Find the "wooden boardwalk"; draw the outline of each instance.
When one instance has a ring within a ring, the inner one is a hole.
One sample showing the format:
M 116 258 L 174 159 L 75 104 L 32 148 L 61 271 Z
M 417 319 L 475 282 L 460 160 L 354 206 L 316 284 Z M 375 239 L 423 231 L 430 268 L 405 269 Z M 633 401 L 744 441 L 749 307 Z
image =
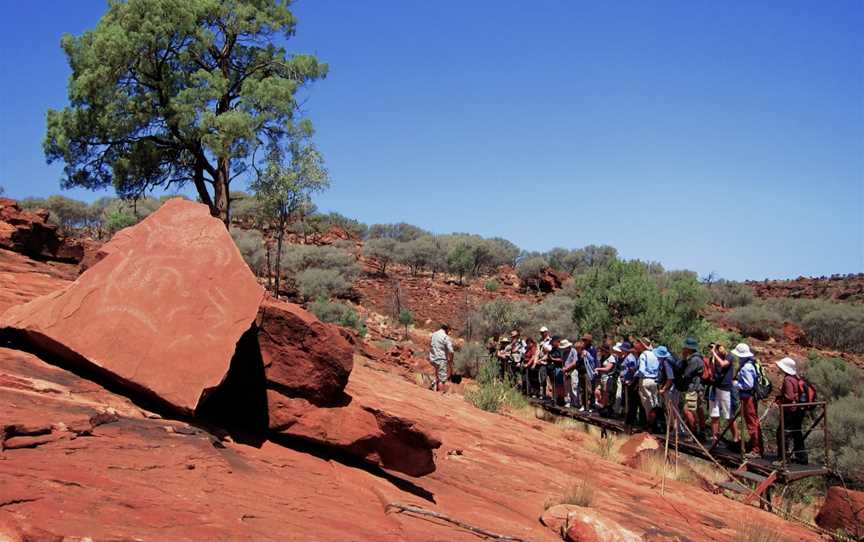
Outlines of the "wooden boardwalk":
M 778 483 L 787 483 L 809 477 L 830 475 L 830 471 L 825 465 L 812 463 L 804 465 L 789 463 L 783 466 L 773 464 L 776 457 L 768 457 L 746 460 L 746 470 L 766 477 L 775 472 Z M 611 431 L 618 433 L 631 434 L 639 430 L 625 424 L 623 420 L 603 417 L 597 413 L 581 412 L 574 408 L 556 406 L 550 402 L 531 398 L 529 403 L 557 416 L 567 417 Z M 711 443 L 702 443 L 701 447 L 690 439 L 678 438 L 678 449 L 682 453 L 707 460 L 712 458 L 722 465 L 733 470 L 740 469 L 745 462 L 739 452 L 719 447 L 710 452 L 710 456 L 705 452 L 711 449 Z M 665 444 L 665 434 L 653 434 L 661 444 Z M 674 436 L 670 436 L 669 448 L 674 447 Z

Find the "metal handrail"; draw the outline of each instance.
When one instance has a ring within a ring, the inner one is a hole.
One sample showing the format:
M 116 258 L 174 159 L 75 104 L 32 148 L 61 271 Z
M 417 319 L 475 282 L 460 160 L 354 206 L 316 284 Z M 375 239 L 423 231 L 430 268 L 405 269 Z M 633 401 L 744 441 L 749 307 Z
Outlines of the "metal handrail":
M 792 403 L 780 404 L 779 434 L 780 434 L 778 455 L 782 467 L 785 471 L 787 465 L 786 442 L 786 435 L 791 432 L 796 432 L 800 430 L 793 430 L 791 431 L 785 429 L 785 417 L 787 409 L 803 407 L 821 407 L 822 411 L 816 418 L 811 427 L 804 431 L 803 427 L 800 429 L 802 436 L 802 440 L 806 440 L 817 426 L 818 424 L 822 423 L 824 441 L 823 445 L 824 451 L 824 464 L 827 465 L 829 458 L 829 433 L 827 423 L 827 402 L 823 401 L 814 401 L 816 402 L 798 403 Z M 811 450 L 806 448 L 802 451 L 808 452 Z

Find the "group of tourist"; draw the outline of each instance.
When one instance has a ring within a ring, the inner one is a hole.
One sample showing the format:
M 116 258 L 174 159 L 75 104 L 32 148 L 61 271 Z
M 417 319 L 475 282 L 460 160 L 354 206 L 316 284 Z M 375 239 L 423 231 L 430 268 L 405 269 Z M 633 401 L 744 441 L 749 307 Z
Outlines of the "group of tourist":
M 585 334 L 574 340 L 554 335 L 544 326 L 537 337 L 523 337 L 518 329 L 506 336 L 491 339 L 487 345 L 491 357 L 497 360 L 500 378 L 510 381 L 529 397 L 609 418 L 623 418 L 627 425 L 661 433 L 678 426 L 677 420 L 683 420 L 691 434 L 704 441 L 710 429 L 711 446 L 741 447 L 742 439 L 736 423 L 731 423 L 739 409 L 748 433 L 746 455 L 751 458 L 762 457 L 765 451 L 759 414 L 761 402 L 772 400 L 780 404 L 802 404 L 813 399 L 812 388 L 798 373 L 795 360 L 787 357 L 775 363 L 785 376 L 779 395 L 771 397 L 770 383 L 750 347 L 743 342 L 730 351 L 720 344 L 710 344 L 703 350 L 694 338 L 685 339 L 676 353 L 665 345 L 655 345 L 646 337 L 606 338 L 596 345 L 591 334 Z M 791 461 L 807 463 L 802 427 L 807 406 L 785 408 L 785 431 L 778 431 L 778 449 L 791 450 Z M 793 443 L 791 448 L 779 446 L 784 433 Z M 731 440 L 725 440 L 726 431 L 731 431 Z M 439 376 L 446 377 L 446 372 L 443 368 Z

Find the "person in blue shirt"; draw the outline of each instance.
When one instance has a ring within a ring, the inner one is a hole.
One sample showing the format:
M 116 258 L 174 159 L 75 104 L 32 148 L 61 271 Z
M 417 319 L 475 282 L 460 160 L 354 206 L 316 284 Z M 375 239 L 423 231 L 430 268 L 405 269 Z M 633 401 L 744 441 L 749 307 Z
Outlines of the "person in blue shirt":
M 638 416 L 638 411 L 641 406 L 638 395 L 638 390 L 636 386 L 636 372 L 638 368 L 638 361 L 632 343 L 624 341 L 621 345 L 621 349 L 624 354 L 622 363 L 621 376 L 622 394 L 624 398 L 625 412 L 625 424 L 632 426 L 636 425 Z
M 749 438 L 748 446 L 749 450 L 747 456 L 751 458 L 761 457 L 764 451 L 762 433 L 758 413 L 758 400 L 755 395 L 758 376 L 755 365 L 755 358 L 747 344 L 741 343 L 731 352 L 739 359 L 740 367 L 737 377 L 732 383 L 739 392 L 741 411 L 745 421 Z
M 661 405 L 657 380 L 660 370 L 660 361 L 654 353 L 650 343 L 647 339 L 642 338 L 636 342 L 642 351 L 639 355 L 637 369 L 635 376 L 637 380 L 636 385 L 641 404 L 645 412 L 648 430 L 656 430 L 655 423 L 657 419 L 657 412 Z
M 594 399 L 594 384 L 596 377 L 596 351 L 591 347 L 586 346 L 586 342 L 584 338 L 577 342 L 577 348 L 580 353 L 580 364 L 577 366 L 581 371 L 580 377 L 582 380 L 580 388 L 582 393 L 582 405 L 579 411 L 584 411 L 593 412 L 596 407 Z M 588 339 L 588 344 L 590 344 L 590 335 L 587 335 Z

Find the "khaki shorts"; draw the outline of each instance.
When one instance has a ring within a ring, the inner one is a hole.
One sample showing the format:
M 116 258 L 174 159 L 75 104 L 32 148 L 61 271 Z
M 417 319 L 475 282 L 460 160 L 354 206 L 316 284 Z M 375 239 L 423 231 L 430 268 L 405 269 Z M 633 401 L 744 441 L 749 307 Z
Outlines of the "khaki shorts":
M 697 411 L 701 403 L 701 393 L 696 391 L 692 391 L 684 393 L 684 409 L 690 411 Z
M 642 378 L 639 384 L 638 391 L 642 405 L 646 412 L 650 412 L 655 409 L 659 408 L 661 404 L 660 400 L 659 391 L 656 380 L 652 379 Z

